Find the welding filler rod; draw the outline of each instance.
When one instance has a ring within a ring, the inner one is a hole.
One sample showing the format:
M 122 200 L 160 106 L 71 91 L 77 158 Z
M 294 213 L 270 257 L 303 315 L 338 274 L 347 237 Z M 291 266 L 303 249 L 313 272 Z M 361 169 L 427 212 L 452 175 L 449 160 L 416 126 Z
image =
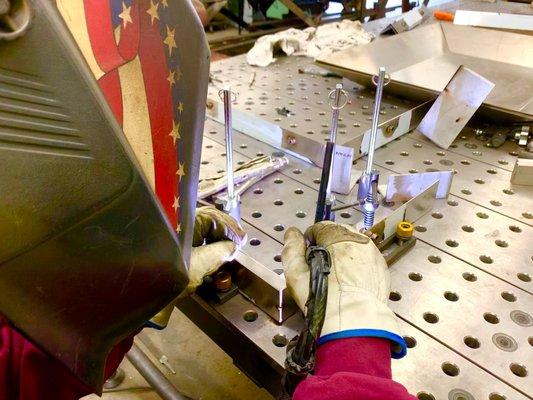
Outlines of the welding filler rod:
M 337 84 L 334 91 L 330 93 L 329 98 L 333 97 L 331 106 L 332 110 L 332 118 L 331 123 L 330 136 L 329 140 L 333 145 L 332 152 L 334 153 L 338 126 L 339 117 L 341 106 L 341 96 L 343 92 L 342 84 Z M 333 172 L 334 162 L 334 154 L 331 157 L 329 172 L 329 176 L 326 189 L 326 199 L 329 199 L 332 204 L 333 200 L 331 196 L 331 177 Z
M 233 153 L 232 126 L 231 103 L 231 90 L 227 87 L 222 90 L 223 94 L 224 111 L 225 131 L 226 157 L 226 164 L 227 186 L 228 201 L 231 202 L 234 198 L 234 188 Z
M 232 125 L 231 105 L 235 98 L 235 93 L 228 87 L 226 87 L 219 91 L 219 97 L 223 100 L 224 110 L 225 133 L 226 155 L 226 166 L 227 188 L 227 199 L 223 199 L 216 205 L 240 222 L 240 204 L 239 197 L 235 192 L 235 184 L 233 162 L 233 148 Z

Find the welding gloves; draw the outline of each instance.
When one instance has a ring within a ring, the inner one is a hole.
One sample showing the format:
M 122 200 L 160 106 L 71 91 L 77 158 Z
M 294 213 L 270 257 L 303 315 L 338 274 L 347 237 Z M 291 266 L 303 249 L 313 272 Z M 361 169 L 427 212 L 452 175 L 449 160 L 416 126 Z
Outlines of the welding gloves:
M 200 207 L 196 212 L 193 239 L 193 245 L 189 273 L 189 284 L 186 290 L 190 293 L 194 292 L 198 286 L 202 283 L 204 277 L 211 274 L 217 270 L 226 262 L 232 259 L 235 252 L 239 248 L 244 244 L 247 235 L 236 220 L 227 214 L 213 207 Z
M 394 314 L 387 305 L 390 288 L 390 276 L 386 262 L 374 243 L 366 236 L 357 232 L 348 226 L 325 221 L 314 225 L 307 230 L 305 237 L 297 228 L 289 228 L 285 234 L 285 244 L 282 254 L 282 261 L 289 290 L 303 312 L 309 291 L 309 267 L 306 261 L 306 239 L 311 244 L 324 247 L 329 251 L 331 258 L 331 271 L 328 277 L 328 298 L 324 325 L 317 344 L 322 344 L 335 339 L 355 337 L 375 337 L 387 339 L 391 342 L 391 353 L 393 358 L 402 358 L 406 353 L 406 343 L 398 333 L 399 328 Z
M 212 207 L 201 207 L 196 210 L 193 238 L 193 244 L 189 269 L 189 283 L 186 289 L 177 299 L 162 310 L 148 322 L 147 326 L 159 329 L 163 329 L 167 325 L 176 301 L 194 292 L 202 283 L 204 277 L 215 272 L 226 262 L 232 259 L 237 249 L 244 244 L 247 235 L 237 221 L 227 214 Z

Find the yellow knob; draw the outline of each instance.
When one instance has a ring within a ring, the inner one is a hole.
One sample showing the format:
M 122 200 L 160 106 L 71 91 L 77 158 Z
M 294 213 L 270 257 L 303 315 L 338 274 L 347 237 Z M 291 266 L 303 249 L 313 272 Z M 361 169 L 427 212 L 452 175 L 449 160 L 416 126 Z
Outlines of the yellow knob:
M 396 236 L 401 239 L 408 239 L 412 237 L 414 228 L 412 223 L 406 221 L 402 221 L 400 222 L 399 222 L 396 228 Z

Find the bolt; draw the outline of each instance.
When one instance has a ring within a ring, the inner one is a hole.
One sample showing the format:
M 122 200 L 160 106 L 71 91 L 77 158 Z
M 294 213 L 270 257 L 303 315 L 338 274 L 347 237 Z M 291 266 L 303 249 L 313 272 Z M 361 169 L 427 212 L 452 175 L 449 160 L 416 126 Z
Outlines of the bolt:
M 296 143 L 296 138 L 292 136 L 287 136 L 287 141 L 289 145 L 295 145 Z
M 388 125 L 385 130 L 386 135 L 389 136 L 393 134 L 397 127 L 397 125 L 391 124 L 392 125 Z

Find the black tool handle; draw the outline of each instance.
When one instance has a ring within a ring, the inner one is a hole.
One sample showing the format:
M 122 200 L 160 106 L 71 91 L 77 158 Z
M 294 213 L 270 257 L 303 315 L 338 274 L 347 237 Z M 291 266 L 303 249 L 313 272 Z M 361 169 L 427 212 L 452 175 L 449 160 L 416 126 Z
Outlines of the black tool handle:
M 332 164 L 333 153 L 335 145 L 333 142 L 329 141 L 326 144 L 325 148 L 323 165 L 319 190 L 316 209 L 315 218 L 315 223 L 319 222 L 324 220 L 326 203 L 327 190 L 329 183 L 331 166 Z

